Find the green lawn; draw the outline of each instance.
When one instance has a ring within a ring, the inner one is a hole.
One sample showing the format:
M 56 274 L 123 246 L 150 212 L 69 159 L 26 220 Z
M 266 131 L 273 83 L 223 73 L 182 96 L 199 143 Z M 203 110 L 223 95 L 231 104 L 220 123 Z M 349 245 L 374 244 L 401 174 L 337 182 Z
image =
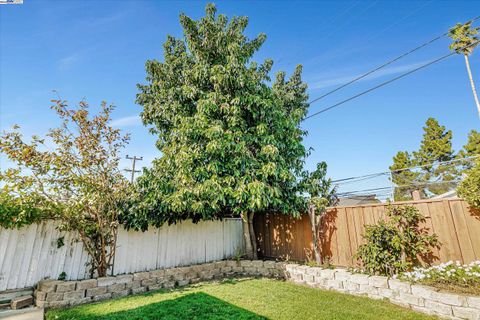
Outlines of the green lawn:
M 231 280 L 218 283 L 206 283 L 195 286 L 167 291 L 160 291 L 62 310 L 53 310 L 46 313 L 47 320 L 58 319 L 101 319 L 105 320 L 134 319 L 287 319 L 356 319 L 370 319 L 374 320 L 387 319 L 434 319 L 434 318 L 401 308 L 384 301 L 374 300 L 301 286 L 286 282 L 266 279 L 248 279 L 243 280 Z

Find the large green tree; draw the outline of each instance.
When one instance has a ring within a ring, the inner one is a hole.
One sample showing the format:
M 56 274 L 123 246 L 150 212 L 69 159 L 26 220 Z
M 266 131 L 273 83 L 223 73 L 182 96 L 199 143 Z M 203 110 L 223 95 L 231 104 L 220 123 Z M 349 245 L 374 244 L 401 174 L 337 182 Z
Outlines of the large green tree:
M 156 144 L 162 155 L 153 162 L 153 167 L 145 171 L 142 177 L 138 179 L 138 194 L 130 212 L 122 217 L 128 228 L 147 229 L 149 224 L 159 225 L 189 219 L 195 221 L 221 218 L 233 215 L 242 216 L 247 255 L 256 256 L 253 222 L 254 214 L 268 211 L 295 215 L 306 205 L 299 192 L 298 178 L 307 152 L 301 142 L 305 133 L 299 126 L 307 111 L 306 84 L 301 81 L 301 66 L 297 67 L 288 80 L 284 72 L 278 72 L 272 84 L 269 76 L 273 61 L 268 59 L 259 65 L 251 59 L 267 38 L 263 33 L 250 41 L 244 33 L 248 23 L 248 17 L 234 17 L 230 20 L 224 15 L 216 15 L 216 8 L 212 3 L 206 6 L 206 16 L 196 21 L 183 14 L 179 18 L 185 36 L 180 40 L 169 35 L 164 45 L 164 61 L 151 60 L 146 63 L 147 83 L 140 85 L 137 101 L 143 108 L 141 116 L 145 125 L 151 126 L 151 132 L 159 137 Z
M 447 162 L 453 160 L 454 154 L 452 143 L 452 130 L 446 130 L 445 126 L 440 125 L 438 121 L 433 118 L 429 118 L 423 128 L 424 132 L 423 137 L 418 151 L 414 153 L 415 161 L 421 168 L 422 173 L 420 177 L 421 181 L 420 184 L 424 184 L 423 192 L 437 195 L 446 192 L 452 188 L 453 184 L 448 181 L 455 180 L 458 173 L 455 167 L 448 163 L 443 165 L 442 162 Z M 430 165 L 435 163 L 437 165 Z
M 452 132 L 439 124 L 437 120 L 433 118 L 428 118 L 423 129 L 424 133 L 420 145 L 419 150 L 415 151 L 411 154 L 405 151 L 398 152 L 393 159 L 393 163 L 390 167 L 392 176 L 392 180 L 395 185 L 394 197 L 395 201 L 412 199 L 411 193 L 416 190 L 420 191 L 421 196 L 426 197 L 432 194 L 441 194 L 451 189 L 454 184 L 453 180 L 457 178 L 459 173 L 456 167 L 448 162 L 454 159 L 454 152 L 452 146 Z M 414 169 L 407 169 L 414 167 Z

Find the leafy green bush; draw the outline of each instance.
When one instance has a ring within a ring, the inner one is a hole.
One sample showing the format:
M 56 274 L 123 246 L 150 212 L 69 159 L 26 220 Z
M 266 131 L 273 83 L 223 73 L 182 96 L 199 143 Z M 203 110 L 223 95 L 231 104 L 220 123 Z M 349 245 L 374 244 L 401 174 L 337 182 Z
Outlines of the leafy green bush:
M 44 211 L 39 208 L 35 207 L 34 203 L 32 203 L 31 199 L 27 200 L 31 203 L 27 203 L 18 197 L 14 197 L 6 193 L 2 192 L 0 195 L 0 227 L 10 229 L 17 228 L 37 222 L 43 219 L 48 217 L 47 211 Z
M 480 209 L 480 157 L 475 162 L 475 166 L 470 169 L 465 171 L 466 177 L 460 184 L 457 189 L 458 195 L 467 201 L 472 208 Z
M 420 227 L 420 223 L 425 222 L 425 218 L 414 206 L 401 206 L 395 207 L 390 205 L 387 209 L 387 219 L 379 221 L 378 225 L 367 225 L 365 233 L 363 237 L 367 242 L 360 246 L 355 257 L 362 263 L 361 271 L 372 274 L 391 275 L 404 271 L 410 270 L 420 263 L 419 257 L 423 261 L 432 258 L 432 247 L 439 245 L 436 234 L 432 235 L 428 234 L 428 229 Z

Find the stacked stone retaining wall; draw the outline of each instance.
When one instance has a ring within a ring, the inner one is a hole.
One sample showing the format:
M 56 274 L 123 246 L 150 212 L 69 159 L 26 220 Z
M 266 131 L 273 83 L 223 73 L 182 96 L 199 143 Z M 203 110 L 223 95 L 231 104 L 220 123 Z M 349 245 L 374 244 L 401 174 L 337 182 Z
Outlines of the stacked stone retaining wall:
M 457 319 L 480 320 L 480 297 L 462 295 L 443 292 L 431 287 L 416 285 L 382 276 L 370 276 L 362 274 L 354 274 L 344 269 L 326 269 L 273 261 L 244 260 L 240 261 L 222 261 L 192 266 L 158 270 L 78 281 L 43 280 L 37 284 L 35 292 L 35 302 L 38 307 L 53 308 L 71 306 L 125 296 L 163 288 L 171 288 L 216 279 L 221 279 L 239 276 L 269 277 L 283 279 L 307 286 L 356 295 L 362 295 L 374 299 L 386 299 L 395 304 L 420 312 L 450 319 Z

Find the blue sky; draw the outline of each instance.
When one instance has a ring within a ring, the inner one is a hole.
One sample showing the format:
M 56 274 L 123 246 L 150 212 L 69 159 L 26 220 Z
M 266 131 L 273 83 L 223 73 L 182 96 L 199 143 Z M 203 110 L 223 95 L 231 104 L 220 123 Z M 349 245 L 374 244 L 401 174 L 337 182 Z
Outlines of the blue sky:
M 26 134 L 42 134 L 58 122 L 49 108 L 51 99 L 57 97 L 51 90 L 57 90 L 62 98 L 74 103 L 85 97 L 94 109 L 103 99 L 116 105 L 115 124 L 133 135 L 126 153 L 144 156 L 146 165 L 159 154 L 154 145 L 155 137 L 149 135 L 138 119 L 140 107 L 135 104 L 136 84 L 144 82 L 146 59 L 162 59 L 162 44 L 168 34 L 179 37 L 183 34 L 177 18 L 181 11 L 194 18 L 203 16 L 205 1 L 40 1 L 24 0 L 24 5 L 0 5 L 0 127 L 6 130 L 15 123 L 21 125 Z M 290 73 L 297 64 L 302 64 L 311 100 L 344 82 L 446 31 L 450 26 L 480 14 L 480 2 L 470 1 L 216 1 L 218 12 L 232 15 L 246 15 L 251 19 L 246 33 L 252 37 L 261 32 L 267 33 L 267 41 L 255 58 L 258 62 L 268 57 L 274 59 L 274 71 L 284 70 Z M 415 150 L 422 136 L 422 126 L 428 117 L 434 117 L 454 133 L 454 146 L 457 151 L 466 142 L 467 132 L 480 128 L 462 56 L 455 56 L 305 122 L 303 127 L 310 132 L 304 143 L 315 150 L 307 161 L 307 168 L 313 168 L 318 161 L 327 160 L 330 175 L 336 179 L 388 170 L 393 155 L 400 150 Z M 311 105 L 312 113 L 447 53 L 449 41 L 445 38 L 366 79 Z M 478 52 L 470 58 L 474 76 L 480 85 L 480 60 Z M 122 168 L 129 162 L 123 161 Z

